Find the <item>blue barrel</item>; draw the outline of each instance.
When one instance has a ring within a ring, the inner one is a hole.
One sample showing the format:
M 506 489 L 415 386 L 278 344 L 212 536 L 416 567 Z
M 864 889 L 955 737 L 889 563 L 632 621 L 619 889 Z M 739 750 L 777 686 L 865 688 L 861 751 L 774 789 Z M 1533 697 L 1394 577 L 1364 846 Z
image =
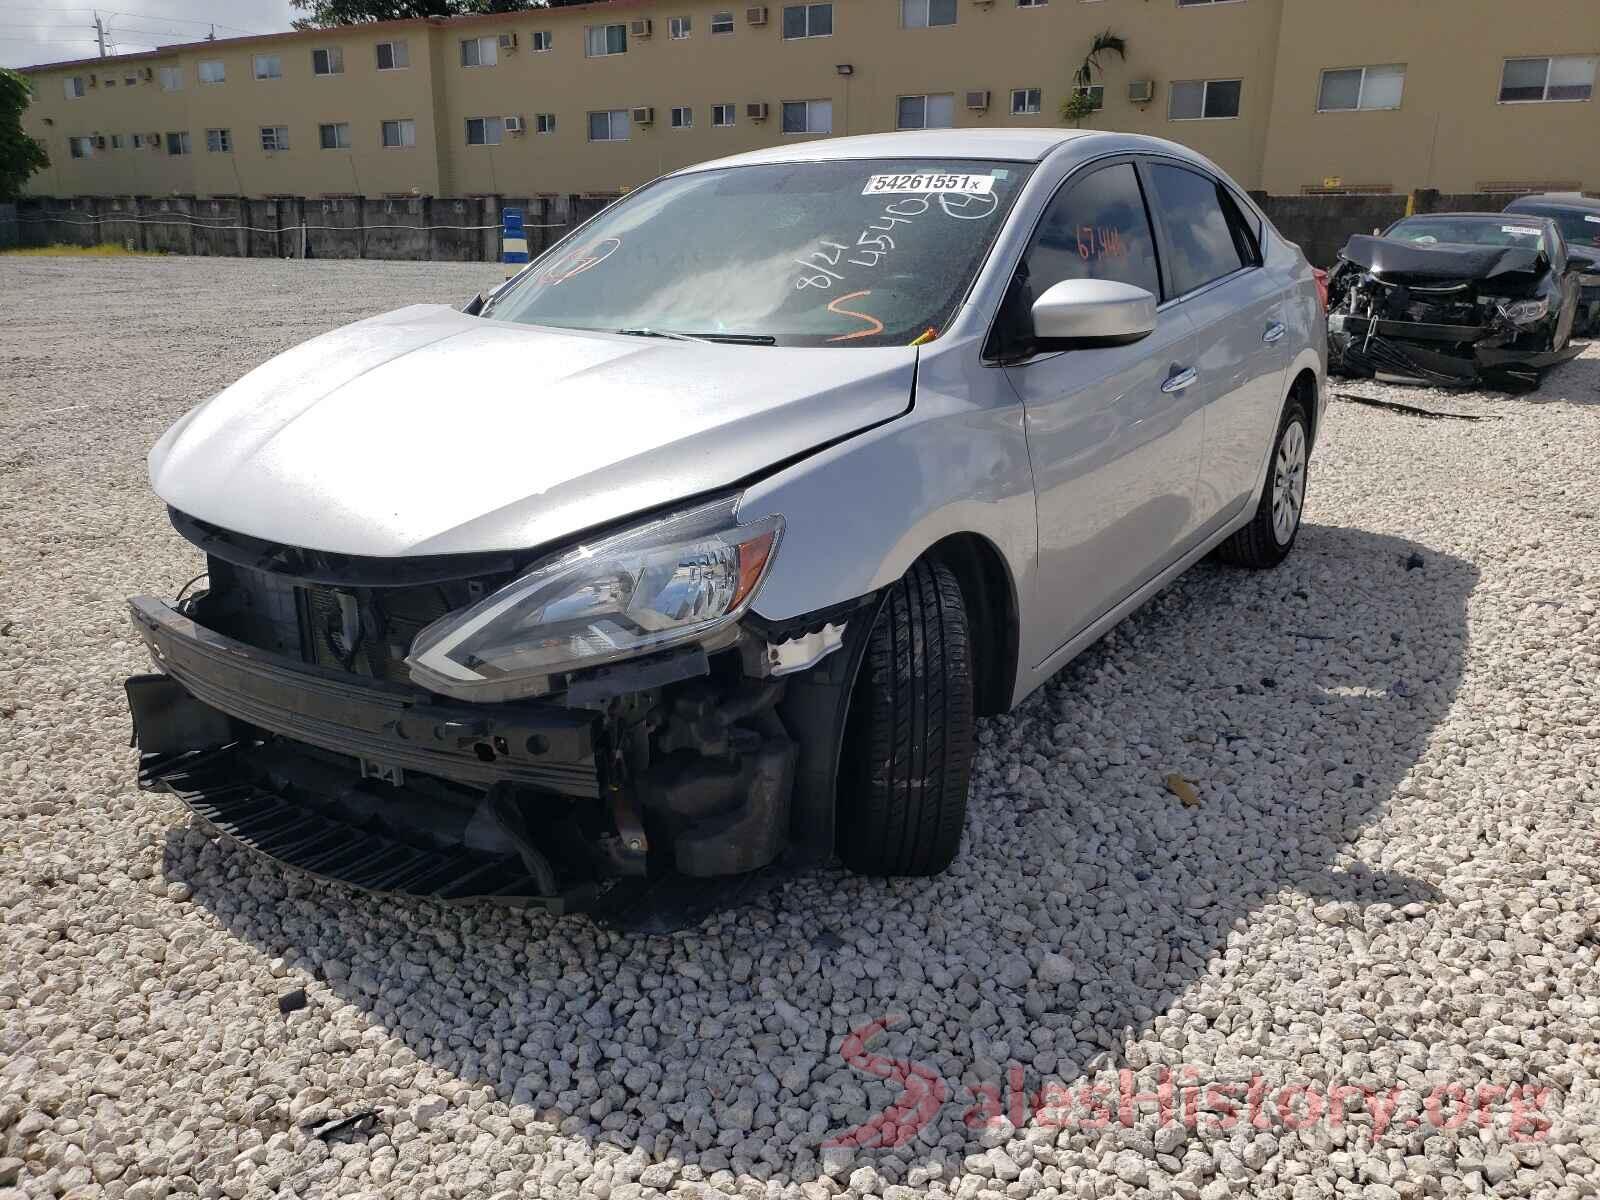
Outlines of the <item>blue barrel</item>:
M 523 211 L 518 208 L 507 208 L 502 211 L 502 258 L 507 279 L 516 274 L 530 259 Z

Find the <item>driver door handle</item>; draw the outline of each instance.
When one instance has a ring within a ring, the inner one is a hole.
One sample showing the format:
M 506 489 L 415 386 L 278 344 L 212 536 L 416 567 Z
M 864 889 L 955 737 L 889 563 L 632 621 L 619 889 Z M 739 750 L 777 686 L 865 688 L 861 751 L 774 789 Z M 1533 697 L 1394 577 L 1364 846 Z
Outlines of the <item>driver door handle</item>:
M 1282 338 L 1286 332 L 1286 326 L 1280 322 L 1274 321 L 1268 324 L 1262 338 L 1263 342 L 1270 344 L 1276 342 Z
M 1196 382 L 1198 377 L 1197 372 L 1193 367 L 1189 367 L 1174 371 L 1161 385 L 1161 392 L 1168 394 L 1174 394 L 1182 392 Z

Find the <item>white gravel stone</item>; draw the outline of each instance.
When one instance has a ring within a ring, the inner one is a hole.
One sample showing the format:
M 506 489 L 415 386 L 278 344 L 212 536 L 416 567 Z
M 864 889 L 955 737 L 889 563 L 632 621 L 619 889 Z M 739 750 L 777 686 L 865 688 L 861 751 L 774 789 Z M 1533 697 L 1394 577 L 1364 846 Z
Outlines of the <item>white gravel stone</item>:
M 1177 1196 L 1594 1195 L 1600 1187 L 1600 690 L 1600 350 L 1591 347 L 1530 396 L 1454 395 L 1335 381 L 1332 387 L 1492 420 L 1424 420 L 1335 400 L 1316 445 L 1302 541 L 1283 568 L 1253 574 L 1202 564 L 1010 715 L 982 722 L 962 857 L 940 879 L 880 881 L 822 869 L 676 935 L 629 935 L 515 910 L 374 899 L 291 875 L 193 824 L 178 803 L 135 790 L 122 679 L 150 668 L 125 620 L 125 595 L 174 593 L 199 567 L 144 482 L 144 453 L 173 418 L 272 354 L 343 321 L 415 301 L 456 302 L 500 277 L 498 265 L 177 260 L 0 259 L 0 1177 L 0 1199 L 311 1196 L 740 1196 L 749 1200 Z M 1183 1129 L 1157 1119 L 1160 1071 L 1184 1081 L 1249 1089 L 1362 1084 L 1338 1124 L 1264 1102 L 1253 1127 Z M 1541 1087 L 1547 1137 L 1517 1142 L 1510 1099 L 1435 1130 L 1425 1101 L 1435 1087 Z M 1048 1084 L 1104 1087 L 1110 1124 L 1040 1122 L 1032 1098 Z M 370 1135 L 326 1145 L 298 1125 L 372 1108 L 381 1116 Z M 865 1053 L 904 1069 L 851 1067 L 841 1055 L 849 1032 L 882 1020 Z M 1195 783 L 1205 803 L 1186 809 L 1162 784 L 1174 772 Z M 1139 1097 L 1126 1127 L 1117 1115 L 1120 1068 Z M 924 1118 L 911 1115 L 932 1078 L 946 1099 Z M 285 1018 L 277 997 L 304 986 L 310 1003 Z

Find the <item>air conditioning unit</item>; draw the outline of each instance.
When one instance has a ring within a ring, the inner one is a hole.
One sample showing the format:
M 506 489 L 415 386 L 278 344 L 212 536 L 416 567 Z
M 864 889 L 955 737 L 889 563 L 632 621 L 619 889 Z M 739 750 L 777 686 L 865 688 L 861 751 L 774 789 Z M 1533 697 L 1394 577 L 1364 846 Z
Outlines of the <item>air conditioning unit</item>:
M 745 16 L 746 24 L 752 26 L 761 26 L 766 24 L 768 19 L 768 10 L 766 6 L 747 7 Z
M 517 34 L 515 32 L 498 34 L 498 49 L 505 51 L 514 51 L 517 46 Z
M 766 102 L 754 102 L 746 104 L 746 118 L 755 121 L 763 121 L 767 119 L 769 107 Z
M 1137 104 L 1149 103 L 1153 99 L 1154 91 L 1154 84 L 1152 80 L 1141 79 L 1128 82 L 1127 97 L 1129 102 Z
M 631 37 L 638 39 L 646 39 L 651 37 L 653 26 L 650 18 L 631 20 L 629 27 L 629 33 Z
M 145 67 L 140 70 L 140 77 L 147 82 L 151 81 L 154 77 L 154 72 L 152 67 Z
M 991 92 L 987 90 L 966 92 L 965 103 L 967 109 L 977 111 L 986 111 L 990 105 Z
M 511 115 L 503 117 L 503 128 L 506 133 L 522 134 L 526 132 L 526 124 L 524 118 L 519 115 Z
M 631 110 L 631 119 L 634 124 L 641 125 L 651 125 L 654 120 L 654 109 L 650 106 L 636 107 Z

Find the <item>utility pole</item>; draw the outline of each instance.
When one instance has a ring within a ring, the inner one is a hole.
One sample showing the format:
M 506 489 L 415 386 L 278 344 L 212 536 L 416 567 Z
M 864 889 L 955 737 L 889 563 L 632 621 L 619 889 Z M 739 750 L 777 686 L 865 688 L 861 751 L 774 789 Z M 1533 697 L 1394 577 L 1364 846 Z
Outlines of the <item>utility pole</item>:
M 214 42 L 216 39 L 214 23 L 212 24 L 206 39 L 208 41 Z
M 104 24 L 97 11 L 94 16 L 94 27 L 96 32 L 98 45 L 99 57 L 106 58 L 105 29 Z

